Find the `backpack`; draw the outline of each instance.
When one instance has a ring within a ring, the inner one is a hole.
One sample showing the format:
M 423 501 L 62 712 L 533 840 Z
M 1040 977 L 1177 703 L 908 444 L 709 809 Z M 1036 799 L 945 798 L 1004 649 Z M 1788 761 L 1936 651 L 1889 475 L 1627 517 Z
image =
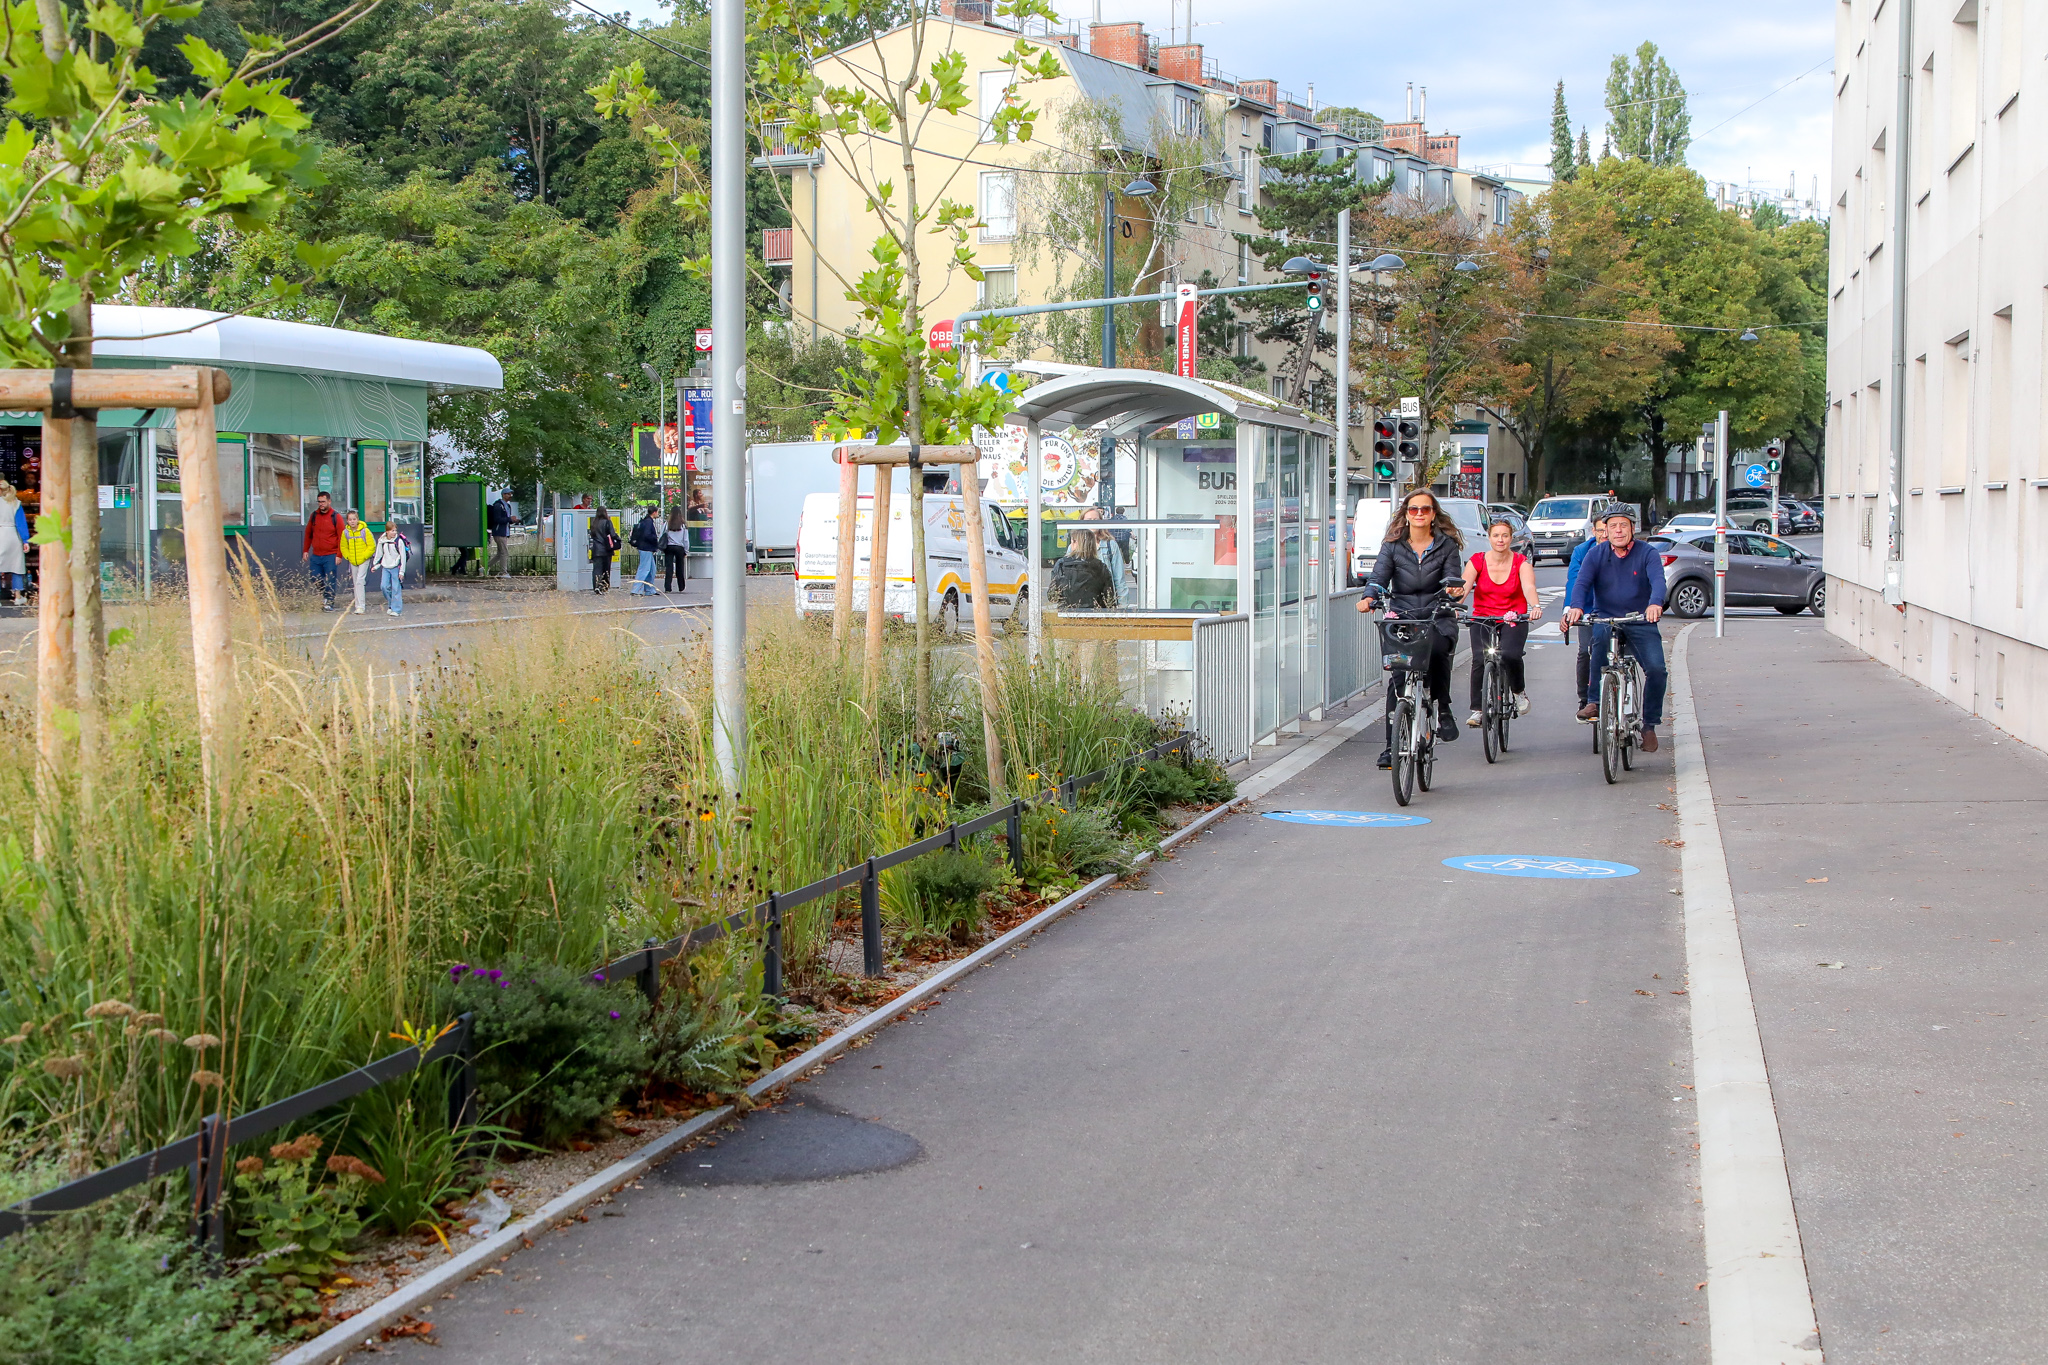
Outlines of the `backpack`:
M 1099 561 L 1065 555 L 1055 562 L 1049 585 L 1051 600 L 1056 604 L 1077 609 L 1090 609 L 1098 607 L 1108 574 Z

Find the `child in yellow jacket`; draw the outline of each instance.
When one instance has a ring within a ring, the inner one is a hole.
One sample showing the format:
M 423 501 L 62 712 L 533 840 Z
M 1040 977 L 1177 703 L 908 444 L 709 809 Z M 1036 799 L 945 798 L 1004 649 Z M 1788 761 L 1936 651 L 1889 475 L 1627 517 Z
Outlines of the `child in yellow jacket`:
M 365 522 L 360 519 L 356 509 L 349 508 L 340 539 L 340 552 L 351 569 L 355 599 L 354 610 L 356 614 L 364 614 L 366 602 L 366 583 L 370 560 L 376 548 L 376 537 Z

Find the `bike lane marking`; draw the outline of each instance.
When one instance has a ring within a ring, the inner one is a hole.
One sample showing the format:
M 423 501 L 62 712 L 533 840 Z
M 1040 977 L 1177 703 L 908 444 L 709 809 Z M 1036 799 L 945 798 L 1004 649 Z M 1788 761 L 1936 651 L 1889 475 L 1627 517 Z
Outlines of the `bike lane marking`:
M 1693 1037 L 1710 1349 L 1712 1365 L 1821 1365 L 1823 1357 L 1786 1162 L 1741 943 L 1740 930 L 1690 681 L 1687 646 L 1697 624 L 1683 627 L 1676 640 L 1671 677 L 1685 933 Z
M 1262 812 L 1264 818 L 1284 822 L 1309 825 L 1357 828 L 1417 826 L 1431 823 L 1428 817 L 1385 812 L 1340 810 L 1301 810 Z
M 1442 860 L 1443 865 L 1451 868 L 1493 875 L 1527 878 L 1591 880 L 1607 880 L 1637 875 L 1640 869 L 1632 865 L 1595 859 L 1547 855 L 1509 854 L 1487 854 L 1483 855 L 1463 855 Z

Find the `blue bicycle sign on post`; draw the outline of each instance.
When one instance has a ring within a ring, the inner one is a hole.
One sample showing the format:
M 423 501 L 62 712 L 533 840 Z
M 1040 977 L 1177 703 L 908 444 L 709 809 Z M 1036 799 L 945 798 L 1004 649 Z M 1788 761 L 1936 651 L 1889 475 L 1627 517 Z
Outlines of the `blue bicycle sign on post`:
M 1747 487 L 1760 489 L 1769 486 L 1769 472 L 1763 464 L 1752 464 L 1745 469 L 1744 476 Z
M 1641 869 L 1627 864 L 1593 859 L 1546 855 L 1466 855 L 1442 860 L 1444 866 L 1492 875 L 1527 878 L 1596 880 L 1635 876 Z

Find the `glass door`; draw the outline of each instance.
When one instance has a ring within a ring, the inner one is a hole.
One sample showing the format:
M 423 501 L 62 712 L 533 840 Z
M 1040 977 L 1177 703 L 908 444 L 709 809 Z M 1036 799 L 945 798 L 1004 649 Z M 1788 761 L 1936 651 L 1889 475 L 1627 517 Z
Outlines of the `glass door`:
M 389 447 L 383 442 L 359 442 L 357 448 L 356 471 L 356 485 L 360 491 L 358 506 L 360 518 L 381 535 L 387 517 L 389 501 L 388 475 L 390 459 Z

